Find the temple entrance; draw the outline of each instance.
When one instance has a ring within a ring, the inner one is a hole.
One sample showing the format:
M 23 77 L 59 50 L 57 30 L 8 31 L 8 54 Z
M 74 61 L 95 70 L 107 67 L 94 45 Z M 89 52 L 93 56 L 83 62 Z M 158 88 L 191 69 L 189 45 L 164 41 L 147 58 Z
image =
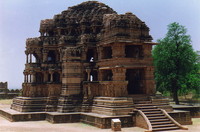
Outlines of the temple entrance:
M 143 82 L 144 78 L 143 80 L 144 76 L 144 69 L 127 69 L 126 75 L 126 79 L 128 82 L 127 90 L 129 95 L 132 94 L 145 94 L 144 91 L 144 80 Z

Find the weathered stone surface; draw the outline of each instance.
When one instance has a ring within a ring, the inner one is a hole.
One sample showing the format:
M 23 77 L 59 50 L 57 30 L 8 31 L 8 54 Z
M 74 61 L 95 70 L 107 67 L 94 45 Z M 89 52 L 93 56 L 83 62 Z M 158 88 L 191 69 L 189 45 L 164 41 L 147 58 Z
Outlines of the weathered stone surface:
M 118 119 L 112 119 L 111 122 L 111 129 L 114 131 L 121 131 L 121 121 Z
M 136 94 L 145 94 L 147 95 L 154 94 L 155 90 L 153 72 L 154 70 L 152 62 L 151 51 L 152 47 L 155 43 L 151 42 L 152 38 L 149 34 L 149 29 L 145 23 L 140 20 L 137 16 L 129 12 L 128 13 L 119 15 L 113 9 L 102 3 L 95 1 L 88 1 L 69 8 L 61 13 L 56 15 L 51 19 L 41 20 L 39 32 L 42 34 L 35 38 L 28 38 L 26 42 L 26 48 L 25 53 L 27 57 L 24 73 L 24 80 L 22 93 L 22 97 L 31 98 L 28 100 L 21 98 L 14 99 L 12 107 L 13 109 L 21 111 L 31 111 L 36 106 L 41 106 L 41 109 L 37 108 L 40 111 L 76 112 L 81 111 L 90 112 L 92 109 L 93 98 L 98 96 L 109 97 L 125 97 Z M 42 99 L 40 98 L 46 98 L 41 105 L 39 100 L 37 105 L 35 103 L 35 98 Z M 123 112 L 118 111 L 116 107 L 112 109 L 117 112 L 110 112 L 114 115 L 118 115 Z M 130 108 L 127 108 L 126 113 L 128 113 Z M 128 106 L 128 104 L 123 105 Z

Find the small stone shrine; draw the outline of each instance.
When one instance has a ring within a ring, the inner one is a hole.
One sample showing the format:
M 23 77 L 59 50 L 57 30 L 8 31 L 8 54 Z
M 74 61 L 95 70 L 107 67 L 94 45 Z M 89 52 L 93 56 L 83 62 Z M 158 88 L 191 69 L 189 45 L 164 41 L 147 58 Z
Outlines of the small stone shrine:
M 155 96 L 154 70 L 151 52 L 152 46 L 157 44 L 152 42 L 152 38 L 149 34 L 149 27 L 135 15 L 130 12 L 123 14 L 117 14 L 113 9 L 102 3 L 95 1 L 87 1 L 76 6 L 70 7 L 61 13 L 56 15 L 51 19 L 41 20 L 39 31 L 41 35 L 35 38 L 28 38 L 26 42 L 26 61 L 24 73 L 24 81 L 23 85 L 22 96 L 13 99 L 12 109 L 22 112 L 48 112 L 47 120 L 51 122 L 55 122 L 53 115 L 50 118 L 51 112 L 55 112 L 70 115 L 69 121 L 64 119 L 56 122 L 58 122 L 68 122 L 76 115 L 73 119 L 91 124 L 101 128 L 107 128 L 111 127 L 111 119 L 118 118 L 120 119 L 122 127 L 132 126 L 136 125 L 151 130 L 155 130 L 160 127 L 149 126 L 149 123 L 145 126 L 145 122 L 151 122 L 151 118 L 165 115 L 168 112 L 172 111 L 172 107 L 170 107 L 166 99 Z M 178 125 L 171 122 L 174 122 L 167 119 L 168 125 L 167 129 L 177 129 L 182 128 Z M 145 110 L 153 111 L 152 116 L 145 114 Z M 155 121 L 154 124 L 160 124 Z M 138 121 L 143 123 L 143 126 Z M 160 109 L 165 111 L 164 113 Z

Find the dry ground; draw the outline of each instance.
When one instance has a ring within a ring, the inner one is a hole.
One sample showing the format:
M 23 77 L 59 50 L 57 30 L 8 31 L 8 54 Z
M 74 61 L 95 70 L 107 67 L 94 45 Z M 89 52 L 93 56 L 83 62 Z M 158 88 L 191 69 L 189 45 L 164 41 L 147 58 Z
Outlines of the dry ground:
M 111 129 L 101 129 L 82 123 L 68 123 L 52 124 L 46 121 L 36 121 L 18 122 L 11 122 L 7 120 L 2 117 L 0 117 L 0 132 L 112 132 Z M 200 132 L 200 118 L 194 118 L 193 121 L 193 125 L 188 125 L 186 126 L 190 129 L 188 131 L 184 130 L 180 130 L 174 131 L 172 132 Z M 141 128 L 136 127 L 132 127 L 130 128 L 122 128 L 122 132 L 143 132 L 146 130 Z M 10 105 L 11 101 L 12 100 L 0 100 L 0 107 L 7 107 Z

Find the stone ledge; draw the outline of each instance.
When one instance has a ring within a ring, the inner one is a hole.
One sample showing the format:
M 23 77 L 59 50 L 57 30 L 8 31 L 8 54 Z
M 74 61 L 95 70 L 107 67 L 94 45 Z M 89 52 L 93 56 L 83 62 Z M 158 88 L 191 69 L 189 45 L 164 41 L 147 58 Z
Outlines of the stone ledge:
M 50 112 L 20 112 L 13 110 L 9 108 L 0 108 L 0 115 L 12 122 L 23 121 L 35 121 L 46 120 L 51 123 L 70 123 L 81 122 L 89 124 L 99 128 L 105 129 L 106 128 L 111 128 L 111 120 L 117 118 L 121 120 L 121 123 L 122 127 L 131 127 L 135 126 L 135 119 L 136 117 L 134 112 L 132 115 L 120 115 L 112 116 L 99 114 L 95 113 L 75 112 L 68 113 Z M 181 124 L 184 125 L 191 125 L 192 123 L 190 115 L 191 114 L 187 111 L 175 111 L 173 112 L 169 112 L 170 115 L 177 121 Z

